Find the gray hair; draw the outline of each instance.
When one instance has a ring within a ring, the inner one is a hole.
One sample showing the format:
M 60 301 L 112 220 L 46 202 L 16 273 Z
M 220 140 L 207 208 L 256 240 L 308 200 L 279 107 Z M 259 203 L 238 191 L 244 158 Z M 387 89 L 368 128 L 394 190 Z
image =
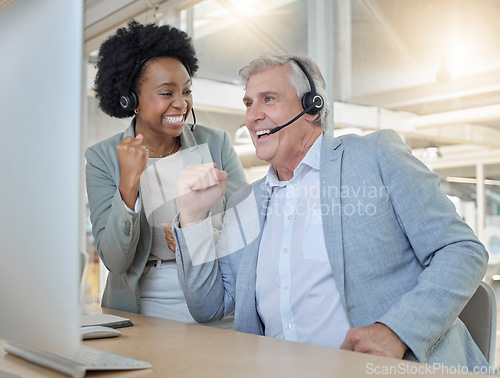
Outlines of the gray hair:
M 311 90 L 309 82 L 305 74 L 294 60 L 300 61 L 308 71 L 315 85 L 317 94 L 321 95 L 324 99 L 325 103 L 316 120 L 316 124 L 326 130 L 328 126 L 329 107 L 326 95 L 326 86 L 325 81 L 316 63 L 307 57 L 300 57 L 289 55 L 282 56 L 270 54 L 266 54 L 252 61 L 247 65 L 240 69 L 239 73 L 246 87 L 251 76 L 255 74 L 261 73 L 271 68 L 279 66 L 287 66 L 290 73 L 290 82 L 295 89 L 298 97 L 300 99 Z

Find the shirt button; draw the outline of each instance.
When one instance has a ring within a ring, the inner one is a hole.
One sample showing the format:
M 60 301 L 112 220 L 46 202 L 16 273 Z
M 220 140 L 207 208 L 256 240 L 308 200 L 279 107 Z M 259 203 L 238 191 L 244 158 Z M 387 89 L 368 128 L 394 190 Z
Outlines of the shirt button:
M 286 326 L 287 329 L 290 329 L 292 326 L 289 322 Z
M 283 250 L 283 253 L 287 253 L 288 251 L 287 247 L 286 249 L 285 247 Z
M 123 231 L 126 236 L 130 235 L 131 226 L 131 222 L 127 220 L 127 221 L 124 222 L 124 224 Z
M 283 290 L 287 290 L 288 288 L 289 287 L 285 285 L 284 287 L 283 285 Z
M 295 184 L 293 183 L 292 182 L 290 186 L 292 189 L 295 188 Z
M 290 220 L 294 217 L 292 215 L 288 215 L 288 220 Z

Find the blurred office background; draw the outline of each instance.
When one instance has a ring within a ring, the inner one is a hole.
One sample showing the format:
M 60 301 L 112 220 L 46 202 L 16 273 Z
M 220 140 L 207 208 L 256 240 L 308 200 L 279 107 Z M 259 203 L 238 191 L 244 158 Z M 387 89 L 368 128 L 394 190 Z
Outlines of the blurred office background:
M 318 63 L 326 78 L 332 115 L 330 132 L 337 136 L 347 133 L 366 134 L 382 128 L 393 128 L 403 137 L 415 155 L 440 176 L 441 186 L 455 204 L 458 212 L 486 245 L 490 253 L 490 266 L 485 279 L 497 289 L 500 261 L 500 21 L 500 0 L 159 0 L 85 0 L 85 55 L 87 59 L 87 87 L 85 147 L 126 129 L 130 121 L 110 118 L 100 111 L 92 90 L 95 73 L 96 51 L 102 41 L 133 18 L 143 23 L 171 24 L 184 30 L 193 38 L 200 65 L 192 87 L 198 123 L 226 130 L 232 137 L 235 148 L 245 168 L 248 180 L 253 181 L 266 173 L 267 165 L 254 157 L 253 146 L 244 129 L 243 86 L 239 83 L 238 70 L 252 59 L 266 52 L 308 55 Z M 88 303 L 99 303 L 107 271 L 98 263 L 87 209 L 86 250 L 90 257 L 86 291 Z

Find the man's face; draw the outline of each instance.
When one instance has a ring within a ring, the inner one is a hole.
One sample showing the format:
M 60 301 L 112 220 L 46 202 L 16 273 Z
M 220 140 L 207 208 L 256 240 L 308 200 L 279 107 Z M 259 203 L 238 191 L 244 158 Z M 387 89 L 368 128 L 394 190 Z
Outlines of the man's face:
M 247 84 L 245 96 L 243 100 L 246 108 L 245 122 L 256 149 L 256 154 L 259 159 L 264 160 L 276 166 L 278 170 L 282 167 L 293 170 L 305 154 L 304 147 L 304 142 L 313 127 L 306 121 L 312 116 L 306 115 L 278 132 L 270 135 L 258 135 L 264 131 L 285 124 L 296 116 L 303 110 L 301 102 L 297 96 L 296 91 L 290 82 L 288 66 L 277 66 L 251 76 Z

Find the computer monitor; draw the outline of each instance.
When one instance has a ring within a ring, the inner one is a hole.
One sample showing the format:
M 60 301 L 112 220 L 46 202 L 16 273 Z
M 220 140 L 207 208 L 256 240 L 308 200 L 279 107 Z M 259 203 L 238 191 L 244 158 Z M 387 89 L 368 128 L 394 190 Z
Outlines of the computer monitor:
M 0 338 L 65 354 L 75 350 L 80 346 L 78 279 L 79 263 L 80 196 L 82 100 L 83 1 L 53 0 L 18 0 L 0 3 L 0 130 L 0 308 Z

